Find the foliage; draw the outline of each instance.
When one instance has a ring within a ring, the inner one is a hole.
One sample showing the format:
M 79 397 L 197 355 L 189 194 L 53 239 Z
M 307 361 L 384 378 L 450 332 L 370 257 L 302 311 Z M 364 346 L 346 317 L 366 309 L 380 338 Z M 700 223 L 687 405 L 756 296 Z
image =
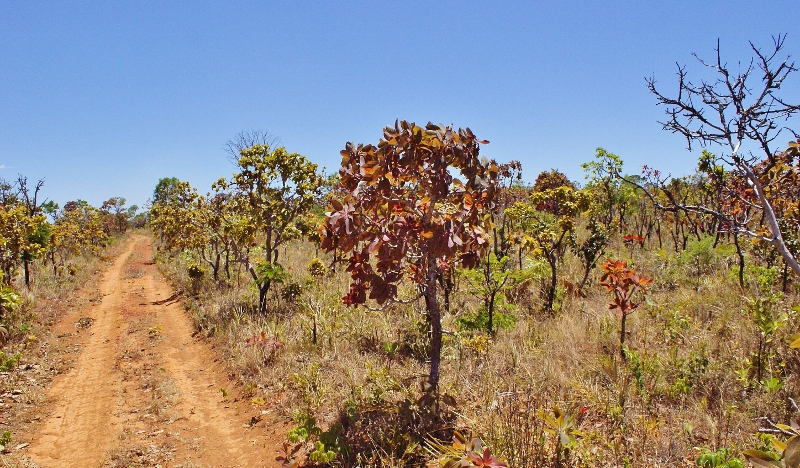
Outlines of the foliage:
M 36 234 L 42 230 L 40 226 L 46 222 L 45 216 L 41 215 L 31 216 L 25 206 L 20 204 L 6 204 L 0 206 L 0 270 L 3 274 L 3 280 L 9 285 L 14 277 L 14 270 L 21 262 L 25 253 L 34 257 L 41 253 L 42 247 L 36 240 Z
M 579 257 L 582 263 L 584 270 L 583 276 L 579 285 L 577 293 L 583 296 L 583 291 L 591 272 L 596 266 L 604 251 L 609 241 L 609 233 L 601 223 L 592 217 L 587 226 L 588 235 L 582 242 L 574 244 L 572 248 L 574 253 Z
M 350 450 L 343 438 L 343 428 L 341 424 L 334 424 L 328 430 L 322 431 L 317 425 L 316 419 L 306 413 L 300 413 L 295 420 L 299 424 L 286 433 L 290 444 L 313 442 L 312 447 L 308 454 L 308 460 L 315 463 L 330 464 L 341 454 L 345 454 Z M 283 453 L 279 457 L 279 461 L 289 461 L 297 451 L 297 447 L 288 452 L 288 444 L 285 444 Z
M 307 269 L 310 275 L 315 278 L 320 278 L 324 276 L 328 273 L 328 269 L 324 263 L 320 259 L 315 257 L 309 264 Z
M 22 303 L 22 300 L 18 293 L 11 287 L 5 284 L 0 284 L 0 320 L 4 317 L 7 312 L 16 310 Z
M 781 424 L 777 425 L 778 429 L 792 435 L 785 443 L 776 437 L 771 437 L 772 444 L 780 455 L 779 459 L 775 459 L 772 455 L 761 450 L 754 449 L 744 450 L 743 455 L 753 466 L 769 468 L 796 468 L 800 467 L 800 435 L 796 421 L 792 421 L 791 426 Z
M 696 461 L 696 466 L 703 468 L 744 468 L 744 464 L 742 460 L 732 455 L 730 450 L 726 448 L 721 448 L 715 451 L 707 451 L 699 456 Z
M 129 220 L 135 216 L 138 207 L 134 205 L 126 209 L 125 206 L 127 200 L 123 197 L 112 197 L 101 204 L 100 211 L 105 215 L 104 224 L 105 231 L 109 233 L 113 231 L 121 232 L 125 232 L 128 227 Z
M 788 319 L 788 314 L 779 312 L 777 309 L 779 302 L 782 297 L 782 293 L 775 293 L 767 292 L 766 294 L 751 298 L 745 297 L 746 308 L 751 315 L 758 331 L 758 340 L 757 349 L 753 361 L 756 381 L 761 382 L 764 371 L 768 368 L 770 360 L 770 353 L 775 333 L 784 326 Z
M 16 353 L 11 355 L 7 355 L 0 349 L 0 372 L 8 372 L 16 368 L 22 356 L 22 353 Z
M 67 202 L 58 215 L 54 224 L 51 229 L 51 238 L 44 257 L 51 263 L 54 273 L 58 274 L 65 266 L 68 259 L 85 254 L 96 254 L 108 239 L 108 235 L 103 229 L 102 219 L 100 211 L 82 200 Z
M 575 184 L 570 181 L 565 174 L 562 173 L 555 169 L 550 169 L 552 170 L 542 172 L 538 175 L 533 187 L 533 192 L 542 192 L 546 190 L 555 189 L 565 186 L 576 190 Z
M 581 164 L 589 182 L 585 188 L 592 193 L 598 204 L 601 218 L 606 229 L 610 229 L 615 216 L 620 216 L 620 226 L 625 207 L 622 189 L 622 184 L 614 175 L 622 172 L 623 162 L 620 157 L 601 148 L 596 148 L 595 161 L 591 161 Z

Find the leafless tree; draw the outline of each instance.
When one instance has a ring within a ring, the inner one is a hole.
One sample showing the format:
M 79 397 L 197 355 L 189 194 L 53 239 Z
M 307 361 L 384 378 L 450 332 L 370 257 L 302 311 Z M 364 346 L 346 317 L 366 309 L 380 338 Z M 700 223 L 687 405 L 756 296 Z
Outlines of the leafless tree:
M 785 130 L 797 137 L 796 133 L 786 127 L 786 122 L 800 109 L 800 105 L 788 103 L 776 93 L 797 68 L 789 57 L 779 57 L 785 42 L 786 35 L 777 35 L 769 52 L 764 52 L 750 42 L 754 57 L 743 67 L 740 62 L 735 69 L 723 61 L 718 40 L 716 50 L 716 60 L 708 62 L 694 55 L 702 65 L 711 69 L 716 77 L 710 81 L 703 80 L 696 84 L 689 80 L 685 67 L 678 65 L 678 89 L 675 98 L 664 94 L 658 89 L 654 78 L 647 79 L 648 89 L 656 96 L 659 105 L 665 106 L 666 120 L 661 123 L 664 129 L 685 137 L 690 151 L 693 143 L 698 143 L 703 147 L 719 144 L 724 150 L 710 162 L 727 168 L 753 191 L 756 202 L 740 199 L 752 209 L 752 216 L 741 216 L 719 207 L 690 205 L 678 200 L 667 186 L 668 177 L 663 178 L 656 172 L 650 181 L 666 196 L 667 203 L 660 203 L 649 191 L 645 190 L 656 207 L 668 211 L 680 211 L 716 217 L 722 226 L 736 235 L 744 235 L 762 240 L 774 246 L 790 267 L 800 276 L 800 264 L 785 242 L 778 217 L 765 192 L 761 176 L 775 164 L 775 152 L 772 145 Z M 770 232 L 767 236 L 750 229 L 750 223 L 756 214 L 763 220 Z M 755 143 L 757 155 L 741 147 L 748 142 Z M 728 190 L 725 196 L 736 196 L 734 190 Z M 641 188 L 635 181 L 627 181 Z
M 228 155 L 228 160 L 236 166 L 239 161 L 241 150 L 257 145 L 267 146 L 273 150 L 281 144 L 280 138 L 265 130 L 252 130 L 250 131 L 242 131 L 234 137 L 226 142 L 223 148 Z
M 34 216 L 41 213 L 41 205 L 38 201 L 39 192 L 40 192 L 45 182 L 44 179 L 39 179 L 33 188 L 28 187 L 28 178 L 19 174 L 16 184 L 16 193 L 18 198 L 25 206 L 28 212 L 28 216 Z

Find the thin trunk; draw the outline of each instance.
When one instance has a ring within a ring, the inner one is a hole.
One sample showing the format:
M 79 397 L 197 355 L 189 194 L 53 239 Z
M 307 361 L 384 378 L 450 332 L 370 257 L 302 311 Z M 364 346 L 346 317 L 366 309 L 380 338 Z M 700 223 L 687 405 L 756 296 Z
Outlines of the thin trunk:
M 312 337 L 312 341 L 313 345 L 317 346 L 317 317 L 316 313 L 313 314 Z
M 492 334 L 494 333 L 493 318 L 496 293 L 497 292 L 493 292 L 490 299 L 488 306 L 488 325 L 489 333 Z
M 784 294 L 787 292 L 788 274 L 788 265 L 784 260 L 784 265 L 782 273 L 782 291 Z
M 581 297 L 585 297 L 583 293 L 583 289 L 585 286 L 588 280 L 590 274 L 595 265 L 594 261 L 593 263 L 585 267 L 585 269 L 583 277 L 578 288 L 578 293 Z
M 431 328 L 430 373 L 428 378 L 428 382 L 431 392 L 437 393 L 440 374 L 440 369 L 442 341 L 442 334 L 441 313 L 437 298 L 437 281 L 436 260 L 433 255 L 429 255 L 425 295 L 426 305 Z
M 551 252 L 547 257 L 548 264 L 549 264 L 551 269 L 551 273 L 550 284 L 548 290 L 547 299 L 546 310 L 552 314 L 553 314 L 553 308 L 555 297 L 556 288 L 557 282 L 557 258 L 555 258 L 555 252 Z
M 620 339 L 620 355 L 623 361 L 625 361 L 626 357 L 624 349 L 624 343 L 626 336 L 626 325 L 627 313 L 623 311 L 621 320 Z
M 266 298 L 270 285 L 270 281 L 267 281 L 259 285 L 259 312 L 265 316 L 267 311 L 266 302 Z
M 734 243 L 736 248 L 737 254 L 739 261 L 739 273 L 738 271 L 739 284 L 741 288 L 745 288 L 744 282 L 745 260 L 739 241 L 738 233 L 734 232 Z
M 221 255 L 217 252 L 215 261 L 212 267 L 214 281 L 218 283 L 219 281 L 219 275 L 220 263 Z
M 656 232 L 659 244 L 659 249 L 663 249 L 663 244 L 661 232 L 661 227 L 660 218 L 656 217 Z

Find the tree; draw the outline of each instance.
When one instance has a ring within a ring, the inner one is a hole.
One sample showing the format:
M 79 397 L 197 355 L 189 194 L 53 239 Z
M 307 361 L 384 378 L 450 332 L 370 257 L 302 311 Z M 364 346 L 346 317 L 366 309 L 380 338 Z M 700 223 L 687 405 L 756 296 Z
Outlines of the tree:
M 620 207 L 620 182 L 614 175 L 622 173 L 623 161 L 620 157 L 601 148 L 596 148 L 595 160 L 580 164 L 586 173 L 585 177 L 590 180 L 585 188 L 596 193 L 595 199 L 604 209 L 603 222 L 607 230 L 613 224 L 616 207 L 621 220 L 624 207 Z
M 662 124 L 663 129 L 683 135 L 690 150 L 693 143 L 718 145 L 730 151 L 701 161 L 702 169 L 719 173 L 722 184 L 720 208 L 684 203 L 676 200 L 666 183 L 667 179 L 651 171 L 651 183 L 668 198 L 666 203 L 659 202 L 650 191 L 645 191 L 658 209 L 716 217 L 720 222 L 721 228 L 737 235 L 744 235 L 766 242 L 773 246 L 796 273 L 800 275 L 800 265 L 784 237 L 790 228 L 775 207 L 780 202 L 778 194 L 792 186 L 786 177 L 770 178 L 770 173 L 779 166 L 779 153 L 772 148 L 775 141 L 786 128 L 781 122 L 789 119 L 800 110 L 800 105 L 791 104 L 777 94 L 785 80 L 797 70 L 788 57 L 781 60 L 778 56 L 784 45 L 786 35 L 779 35 L 773 39 L 773 46 L 767 53 L 750 43 L 754 56 L 740 72 L 733 71 L 722 59 L 718 40 L 715 62 L 706 62 L 695 55 L 699 62 L 714 72 L 715 79 L 695 84 L 688 80 L 686 68 L 678 66 L 678 88 L 676 97 L 666 96 L 658 89 L 654 78 L 648 79 L 648 88 L 656 97 L 659 104 L 665 106 L 667 118 Z M 758 232 L 750 227 L 754 219 L 763 219 L 765 230 Z M 797 162 L 785 167 L 784 173 L 793 173 L 797 168 Z M 752 84 L 751 77 L 761 74 L 761 83 Z M 758 155 L 742 147 L 749 144 L 754 145 Z M 752 208 L 751 214 L 741 211 L 740 206 Z
M 13 279 L 14 270 L 22 260 L 26 253 L 33 256 L 38 256 L 42 247 L 35 242 L 35 237 L 40 225 L 46 222 L 44 215 L 29 216 L 26 207 L 20 204 L 12 204 L 8 205 L 0 205 L 0 269 L 3 275 L 2 279 L 6 284 L 10 285 Z
M 486 142 L 477 139 L 469 128 L 455 130 L 450 126 L 427 124 L 424 128 L 408 121 L 399 121 L 385 128 L 378 146 L 348 143 L 342 153 L 340 184 L 347 193 L 342 200 L 332 199 L 322 231 L 323 239 L 321 246 L 326 251 L 340 251 L 351 276 L 350 290 L 343 298 L 345 304 L 356 306 L 371 299 L 382 305 L 397 299 L 399 282 L 407 276 L 424 297 L 431 329 L 429 391 L 438 391 L 442 341 L 441 312 L 437 295 L 437 278 L 454 263 L 470 269 L 479 264 L 489 245 L 488 222 L 495 195 L 499 166 L 494 162 L 483 165 L 479 158 L 479 145 Z
M 30 263 L 36 258 L 37 254 L 43 251 L 50 237 L 49 229 L 44 217 L 39 217 L 43 211 L 43 207 L 39 200 L 39 193 L 45 183 L 43 179 L 38 180 L 33 188 L 29 188 L 27 177 L 19 175 L 16 184 L 17 199 L 25 208 L 29 217 L 37 220 L 37 226 L 35 231 L 28 240 L 32 248 L 23 252 L 22 256 L 24 271 L 24 278 L 26 287 L 30 288 Z
M 87 253 L 97 253 L 107 236 L 103 228 L 102 213 L 96 208 L 83 201 L 72 201 L 65 204 L 64 208 L 59 214 L 51 229 L 51 237 L 45 255 L 45 259 L 50 261 L 53 268 L 54 274 L 58 274 L 60 270 L 71 257 Z
M 133 213 L 135 216 L 135 212 L 138 207 L 125 208 L 126 200 L 124 197 L 113 197 L 103 202 L 100 209 L 106 214 L 109 225 L 107 229 L 110 230 L 114 229 L 120 232 L 126 232 L 128 225 L 128 221 L 131 216 L 130 208 L 133 208 Z
M 193 208 L 200 197 L 196 190 L 187 182 L 176 182 L 162 185 L 162 181 L 170 179 L 161 179 L 155 190 L 159 195 L 150 210 L 151 226 L 154 231 L 158 232 L 160 239 L 170 248 L 178 251 L 196 249 L 200 247 L 202 240 L 198 224 L 195 219 L 198 214 Z M 158 190 L 167 187 L 167 190 Z
M 495 325 L 496 308 L 504 306 L 509 307 L 505 302 L 507 292 L 533 276 L 531 272 L 522 269 L 516 270 L 511 270 L 509 257 L 498 258 L 491 250 L 484 258 L 480 265 L 474 269 L 464 269 L 459 272 L 466 279 L 470 286 L 470 293 L 482 301 L 482 308 L 474 317 L 475 326 L 482 324 L 485 315 L 485 321 L 486 330 L 489 334 L 493 334 L 497 331 Z M 464 320 L 467 324 L 470 320 Z
M 541 192 L 548 189 L 555 189 L 563 186 L 567 186 L 574 189 L 576 188 L 574 183 L 569 180 L 566 175 L 555 169 L 551 169 L 550 171 L 543 171 L 538 175 L 533 187 L 533 192 Z
M 160 178 L 154 190 L 152 204 L 161 203 L 166 203 L 170 198 L 173 192 L 179 187 L 180 181 L 176 177 Z
M 491 214 L 492 218 L 493 248 L 496 258 L 510 257 L 511 250 L 514 244 L 514 240 L 511 231 L 510 221 L 505 214 L 506 210 L 515 203 L 526 198 L 529 193 L 528 188 L 522 185 L 522 166 L 520 162 L 515 160 L 498 166 L 499 170 L 494 207 Z M 521 260 L 518 268 L 522 269 Z
M 626 319 L 643 301 L 647 286 L 652 283 L 652 279 L 644 275 L 639 274 L 627 266 L 627 262 L 607 259 L 601 266 L 604 272 L 600 284 L 605 287 L 612 295 L 614 299 L 609 308 L 613 310 L 618 309 L 621 315 L 620 342 L 620 355 L 623 361 L 626 357 L 624 343 L 626 336 Z M 642 298 L 637 302 L 633 300 L 636 295 Z
M 609 239 L 608 231 L 595 219 L 590 219 L 586 228 L 588 235 L 581 243 L 575 243 L 572 247 L 573 252 L 579 257 L 584 268 L 584 272 L 580 283 L 577 290 L 578 295 L 583 296 L 583 290 L 588 280 L 591 271 L 596 267 L 598 262 L 604 251 Z
M 294 221 L 311 209 L 325 184 L 325 180 L 317 171 L 319 167 L 298 153 L 290 153 L 283 147 L 272 149 L 266 145 L 257 144 L 241 151 L 238 161 L 240 173 L 234 174 L 230 182 L 223 178 L 214 184 L 214 188 L 219 190 L 234 189 L 241 195 L 254 224 L 255 230 L 263 235 L 265 256 L 262 265 L 251 264 L 249 257 L 243 257 L 238 260 L 244 263 L 259 288 L 259 309 L 262 313 L 266 311 L 266 296 L 272 281 L 271 273 L 278 270 L 279 247 L 292 238 L 291 233 Z
M 588 192 L 567 186 L 561 186 L 554 189 L 547 189 L 540 192 L 534 192 L 531 196 L 529 202 L 519 202 L 509 208 L 506 212 L 522 236 L 522 243 L 530 246 L 535 253 L 542 256 L 550 267 L 550 280 L 546 288 L 544 310 L 552 314 L 555 301 L 557 281 L 557 269 L 563 258 L 567 247 L 574 244 L 575 222 L 580 213 L 589 210 L 591 198 Z

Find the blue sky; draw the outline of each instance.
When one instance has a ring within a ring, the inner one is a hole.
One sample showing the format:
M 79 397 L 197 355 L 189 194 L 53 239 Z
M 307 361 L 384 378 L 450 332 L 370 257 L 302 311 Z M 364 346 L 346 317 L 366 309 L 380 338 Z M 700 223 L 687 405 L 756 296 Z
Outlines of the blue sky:
M 521 160 L 526 180 L 532 181 L 540 171 L 556 167 L 575 180 L 584 180 L 579 164 L 592 158 L 598 145 L 621 156 L 632 173 L 644 163 L 678 175 L 693 171 L 696 160 L 680 137 L 660 130 L 661 111 L 647 90 L 644 77 L 654 76 L 665 89 L 675 89 L 675 62 L 689 65 L 689 71 L 702 72 L 690 53 L 711 57 L 718 37 L 729 63 L 749 59 L 747 40 L 769 48 L 772 35 L 789 32 L 785 52 L 800 58 L 800 33 L 795 33 L 800 1 L 779 1 L 455 2 L 202 2 L 44 2 L 4 0 L 0 7 L 0 176 L 10 180 L 18 174 L 46 179 L 44 195 L 60 204 L 80 197 L 95 205 L 112 196 L 125 196 L 131 204 L 145 204 L 159 178 L 175 176 L 207 191 L 213 181 L 234 171 L 221 148 L 241 130 L 269 130 L 288 148 L 335 172 L 346 141 L 376 143 L 384 126 L 399 119 L 469 126 L 479 137 L 492 141 L 481 153 L 498 161 Z M 800 72 L 783 93 L 795 102 L 800 100 Z

